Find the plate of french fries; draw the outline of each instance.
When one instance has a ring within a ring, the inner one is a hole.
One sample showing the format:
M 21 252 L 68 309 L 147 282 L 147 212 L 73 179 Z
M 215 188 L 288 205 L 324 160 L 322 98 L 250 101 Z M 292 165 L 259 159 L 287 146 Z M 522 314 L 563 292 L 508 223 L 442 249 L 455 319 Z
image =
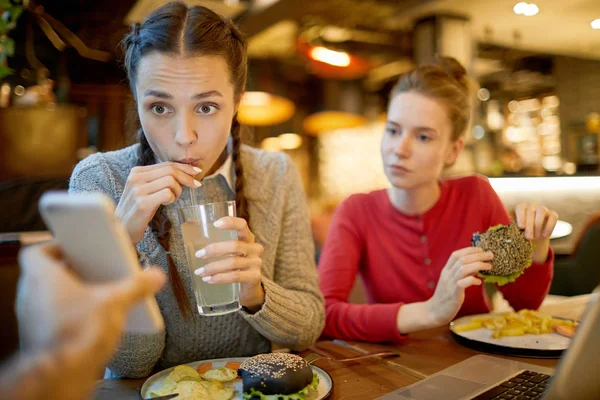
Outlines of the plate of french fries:
M 456 340 L 460 343 L 479 350 L 532 357 L 560 357 L 561 353 L 569 347 L 572 339 L 564 332 L 574 332 L 578 325 L 577 321 L 555 317 L 533 310 L 521 310 L 516 312 L 482 314 L 462 317 L 450 323 L 450 330 Z

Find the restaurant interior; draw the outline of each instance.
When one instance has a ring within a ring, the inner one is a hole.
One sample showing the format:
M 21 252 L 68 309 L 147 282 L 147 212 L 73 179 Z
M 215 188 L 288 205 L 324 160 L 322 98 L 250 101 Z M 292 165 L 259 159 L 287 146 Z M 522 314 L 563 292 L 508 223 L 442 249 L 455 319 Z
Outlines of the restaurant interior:
M 554 279 L 545 305 L 589 295 L 600 281 L 600 2 L 587 0 L 536 0 L 531 4 L 514 0 L 185 0 L 189 4 L 200 4 L 234 20 L 249 39 L 249 77 L 238 115 L 245 144 L 269 151 L 286 153 L 298 167 L 308 199 L 314 238 L 318 254 L 337 205 L 350 195 L 388 187 L 382 166 L 379 146 L 384 133 L 388 95 L 400 75 L 440 54 L 457 58 L 478 83 L 475 108 L 465 138 L 465 148 L 456 164 L 443 172 L 448 177 L 478 174 L 486 176 L 508 210 L 524 201 L 542 204 L 558 212 L 559 220 L 550 241 L 556 255 Z M 38 209 L 38 200 L 46 190 L 66 190 L 73 167 L 90 154 L 120 149 L 134 142 L 139 123 L 123 66 L 123 54 L 119 44 L 133 22 L 139 22 L 167 0 L 0 0 L 0 311 L 3 324 L 0 359 L 6 359 L 19 348 L 14 302 L 19 272 L 17 256 L 21 247 L 50 238 Z M 379 382 L 372 377 L 365 387 L 380 387 L 380 391 L 348 398 L 374 398 L 403 385 L 403 380 Z M 357 304 L 367 301 L 359 278 L 349 300 Z M 496 310 L 507 307 L 492 286 L 488 292 Z M 421 364 L 408 356 L 413 369 Z

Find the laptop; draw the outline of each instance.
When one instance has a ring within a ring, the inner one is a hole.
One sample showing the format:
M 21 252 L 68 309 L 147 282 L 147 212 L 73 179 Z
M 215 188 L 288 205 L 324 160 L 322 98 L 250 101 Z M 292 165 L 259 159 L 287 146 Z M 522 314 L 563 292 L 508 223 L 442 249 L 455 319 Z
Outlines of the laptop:
M 414 384 L 397 390 L 379 398 L 378 400 L 506 400 L 529 400 L 533 399 L 554 400 L 587 400 L 600 399 L 600 285 L 591 295 L 582 320 L 569 348 L 562 356 L 556 370 L 526 363 L 485 355 L 477 355 L 428 377 Z

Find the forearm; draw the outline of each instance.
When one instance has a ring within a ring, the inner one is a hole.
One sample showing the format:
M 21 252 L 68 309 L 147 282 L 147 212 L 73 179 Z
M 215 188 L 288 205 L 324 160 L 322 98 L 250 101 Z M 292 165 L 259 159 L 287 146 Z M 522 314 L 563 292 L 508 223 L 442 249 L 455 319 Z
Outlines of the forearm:
M 431 308 L 431 305 L 429 301 L 419 302 L 401 305 L 397 315 L 397 323 L 398 331 L 402 334 L 406 334 L 417 331 L 435 328 L 443 324 L 443 322 L 438 321 L 434 313 Z
M 326 300 L 327 304 L 326 308 L 327 316 L 326 320 L 325 336 L 345 340 L 354 340 L 368 342 L 390 342 L 399 343 L 405 339 L 399 332 L 397 328 L 397 320 L 398 310 L 403 305 L 399 303 L 375 304 L 352 304 L 331 297 Z

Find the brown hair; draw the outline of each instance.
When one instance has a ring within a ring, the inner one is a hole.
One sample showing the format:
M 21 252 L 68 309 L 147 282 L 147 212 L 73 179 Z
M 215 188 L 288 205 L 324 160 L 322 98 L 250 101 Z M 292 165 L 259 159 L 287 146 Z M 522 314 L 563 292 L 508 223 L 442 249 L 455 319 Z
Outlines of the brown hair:
M 246 84 L 248 64 L 246 51 L 248 46 L 245 37 L 231 21 L 202 6 L 189 7 L 183 3 L 171 2 L 153 11 L 141 24 L 135 23 L 123 41 L 125 54 L 124 63 L 134 97 L 138 63 L 142 57 L 152 52 L 176 55 L 216 55 L 224 58 L 229 68 L 236 102 L 240 99 Z M 192 315 L 190 303 L 181 279 L 169 251 L 169 237 L 171 225 L 161 206 L 156 213 L 150 225 L 162 247 L 167 251 L 169 279 L 180 310 L 187 319 Z M 243 167 L 240 156 L 240 126 L 235 115 L 231 126 L 232 145 L 232 160 L 234 164 L 236 180 L 235 188 L 238 216 L 250 223 L 247 202 L 244 193 Z M 140 166 L 155 164 L 155 156 L 141 128 L 138 132 L 139 151 L 138 156 Z
M 416 92 L 433 98 L 442 101 L 452 123 L 452 133 L 451 138 L 454 142 L 461 137 L 467 128 L 472 110 L 472 100 L 475 83 L 467 77 L 465 68 L 454 58 L 437 56 L 433 64 L 420 66 L 405 74 L 401 77 L 392 90 L 391 97 L 406 92 Z

